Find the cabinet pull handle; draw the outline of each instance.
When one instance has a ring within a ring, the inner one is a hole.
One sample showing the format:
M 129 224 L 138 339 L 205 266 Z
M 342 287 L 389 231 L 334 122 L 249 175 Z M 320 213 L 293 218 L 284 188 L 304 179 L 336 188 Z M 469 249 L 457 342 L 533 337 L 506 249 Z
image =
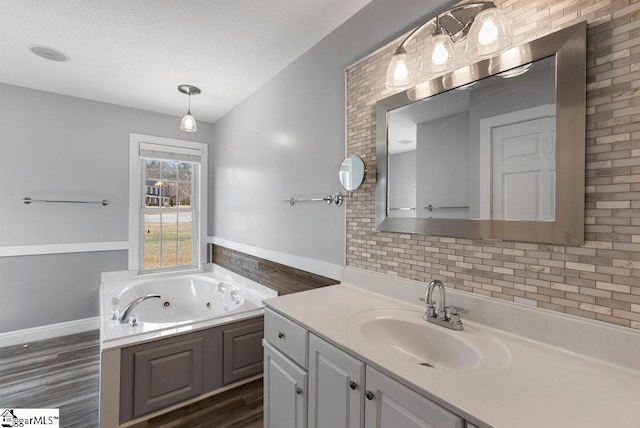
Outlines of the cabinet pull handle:
M 373 400 L 375 396 L 373 392 L 369 390 L 367 390 L 365 394 L 365 397 L 369 400 Z
M 285 335 L 283 332 L 278 332 L 278 338 L 283 339 L 284 339 Z
M 303 391 L 302 388 L 298 387 L 296 389 L 296 394 L 301 395 L 302 395 Z
M 354 380 L 350 381 L 349 386 L 352 390 L 356 390 L 358 385 L 357 384 Z

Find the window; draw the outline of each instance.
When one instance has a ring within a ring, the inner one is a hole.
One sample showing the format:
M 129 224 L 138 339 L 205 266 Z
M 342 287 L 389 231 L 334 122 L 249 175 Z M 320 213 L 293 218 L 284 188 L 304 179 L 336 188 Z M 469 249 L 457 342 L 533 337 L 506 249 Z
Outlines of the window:
M 207 148 L 206 144 L 131 134 L 130 143 L 130 222 L 129 231 L 130 239 L 129 262 L 130 269 L 142 272 L 199 268 L 202 262 L 201 257 L 204 253 L 206 224 L 206 164 Z

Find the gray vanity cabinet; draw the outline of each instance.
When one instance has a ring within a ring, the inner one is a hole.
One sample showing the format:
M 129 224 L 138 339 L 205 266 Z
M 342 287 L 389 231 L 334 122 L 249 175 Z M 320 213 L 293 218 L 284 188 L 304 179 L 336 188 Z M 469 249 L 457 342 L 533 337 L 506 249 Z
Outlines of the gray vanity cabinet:
M 224 363 L 223 379 L 224 385 L 261 373 L 263 367 L 262 337 L 263 338 L 264 323 L 261 321 L 231 327 L 224 330 L 223 335 Z
M 363 425 L 364 415 L 364 390 L 365 364 L 342 351 L 336 347 L 312 334 L 309 334 L 309 392 L 308 396 L 309 406 L 309 428 L 328 428 L 339 427 L 358 428 Z
M 191 333 L 141 344 L 121 349 L 120 408 L 120 424 L 147 414 L 198 396 L 205 392 L 222 386 L 222 361 L 221 347 L 215 345 L 221 341 L 221 330 L 213 328 L 199 332 Z
M 276 349 L 265 341 L 264 346 L 264 424 L 265 428 L 305 428 L 307 424 L 307 390 L 308 373 Z
M 262 342 L 264 324 L 263 317 L 259 316 L 250 319 L 126 347 L 121 350 L 120 391 L 120 424 L 215 391 L 223 386 L 260 373 L 262 369 Z
M 420 395 L 394 380 L 367 365 L 366 372 L 366 399 L 365 428 L 381 428 L 392 427 L 415 428 L 429 427 L 448 428 L 464 428 L 465 422 L 462 418 Z
M 197 396 L 202 393 L 203 347 L 203 337 L 197 337 L 192 339 L 147 350 L 136 352 L 134 360 L 134 417 L 142 415 Z

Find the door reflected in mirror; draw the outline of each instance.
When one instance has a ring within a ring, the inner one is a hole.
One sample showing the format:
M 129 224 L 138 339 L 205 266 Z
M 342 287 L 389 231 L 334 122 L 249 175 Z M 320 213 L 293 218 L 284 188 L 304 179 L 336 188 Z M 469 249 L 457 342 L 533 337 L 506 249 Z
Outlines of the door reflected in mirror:
M 340 183 L 345 190 L 351 192 L 356 190 L 361 186 L 364 181 L 366 173 L 365 165 L 362 159 L 356 155 L 350 155 L 345 157 L 340 166 L 338 174 Z
M 555 221 L 556 179 L 556 59 L 554 55 L 440 94 L 388 111 L 388 198 L 387 217 Z

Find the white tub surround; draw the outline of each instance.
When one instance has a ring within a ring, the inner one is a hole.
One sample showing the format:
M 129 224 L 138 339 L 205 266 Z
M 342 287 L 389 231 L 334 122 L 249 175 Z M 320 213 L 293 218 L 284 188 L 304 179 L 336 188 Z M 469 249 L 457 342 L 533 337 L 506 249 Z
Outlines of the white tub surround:
M 112 272 L 104 273 L 100 293 L 100 328 L 102 349 L 119 348 L 132 344 L 197 330 L 248 318 L 262 314 L 263 299 L 277 296 L 277 292 L 216 265 L 209 265 L 210 271 L 193 273 L 173 273 L 138 275 L 132 271 Z M 118 307 L 121 311 L 131 300 L 152 293 L 158 293 L 163 297 L 143 302 L 132 312 L 139 315 L 140 324 L 136 327 L 110 319 L 112 309 Z M 225 304 L 230 297 L 230 290 L 224 291 L 224 282 L 240 292 L 241 304 Z M 208 297 L 211 301 L 211 308 L 204 310 Z M 170 301 L 170 305 L 166 310 L 161 306 L 166 301 Z M 192 311 L 187 310 L 190 303 L 194 306 Z M 153 313 L 152 306 L 156 308 L 157 315 Z
M 483 362 L 476 366 L 454 369 L 421 367 L 415 363 L 398 358 L 364 338 L 360 329 L 362 318 L 372 314 L 399 311 L 420 321 L 425 306 L 417 301 L 424 296 L 426 285 L 346 268 L 344 279 L 383 292 L 388 296 L 346 283 L 268 300 L 264 304 L 369 365 L 479 427 L 591 427 L 610 426 L 636 428 L 640 417 L 640 361 L 640 335 L 634 331 L 541 310 L 523 308 L 518 305 L 503 303 L 447 289 L 447 303 L 467 308 L 471 313 L 462 316 L 465 330 L 457 332 L 430 324 L 431 328 L 442 328 L 443 333 L 464 338 L 479 332 L 500 345 L 487 348 L 478 341 Z M 609 349 L 598 351 L 593 349 L 604 347 Z M 561 346 L 566 339 L 568 346 Z
M 258 341 L 262 336 L 263 299 L 277 296 L 277 292 L 213 264 L 207 272 L 200 272 L 138 275 L 130 271 L 104 273 L 100 292 L 101 362 L 100 385 L 100 427 L 105 428 L 130 425 L 226 390 L 260 377 L 260 362 L 244 361 L 245 366 L 235 367 L 236 353 L 242 351 L 240 344 Z M 161 298 L 151 298 L 140 303 L 133 312 L 138 315 L 139 325 L 134 326 L 111 319 L 111 310 L 117 306 L 122 310 L 129 302 L 149 294 L 160 294 Z M 163 379 L 166 390 L 152 390 L 154 379 Z M 172 372 L 180 373 L 171 379 Z M 252 350 L 260 345 L 249 345 Z

